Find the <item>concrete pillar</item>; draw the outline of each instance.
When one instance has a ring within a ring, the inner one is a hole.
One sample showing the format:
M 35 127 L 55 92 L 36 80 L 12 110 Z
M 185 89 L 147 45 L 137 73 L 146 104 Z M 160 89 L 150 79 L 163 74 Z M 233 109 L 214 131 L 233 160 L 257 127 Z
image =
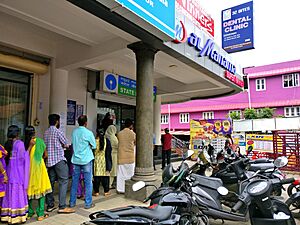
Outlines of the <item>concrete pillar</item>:
M 132 50 L 133 50 L 136 56 L 137 97 L 136 100 L 136 139 L 136 162 L 135 173 L 131 180 L 126 181 L 125 190 L 125 197 L 140 200 L 142 200 L 148 196 L 153 190 L 153 188 L 146 188 L 136 193 L 133 193 L 132 186 L 136 181 L 144 181 L 150 183 L 154 183 L 156 180 L 154 175 L 153 160 L 153 81 L 154 59 L 157 50 L 148 45 L 140 42 L 127 46 Z
M 146 181 L 155 181 L 153 166 L 153 98 L 153 81 L 154 59 L 157 50 L 148 45 L 140 42 L 127 46 L 135 52 L 136 58 L 137 95 L 136 100 L 136 132 L 137 136 L 136 147 L 136 163 L 135 174 L 132 179 L 137 181 L 141 180 Z
M 60 127 L 63 132 L 66 132 L 67 107 L 67 101 L 68 81 L 68 71 L 60 69 L 53 69 L 51 74 L 50 83 L 50 113 L 54 113 L 59 114 L 61 118 L 60 122 L 61 126 Z
M 155 137 L 155 145 L 161 145 L 161 96 L 157 95 L 156 97 L 156 101 L 154 103 L 154 110 L 153 123 L 154 129 L 153 129 Z

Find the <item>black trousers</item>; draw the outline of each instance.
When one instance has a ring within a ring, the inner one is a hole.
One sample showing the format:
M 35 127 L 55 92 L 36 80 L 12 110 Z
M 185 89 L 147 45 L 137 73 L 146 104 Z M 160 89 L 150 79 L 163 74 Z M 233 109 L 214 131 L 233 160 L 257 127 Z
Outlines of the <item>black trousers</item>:
M 95 193 L 99 193 L 100 183 L 102 184 L 104 191 L 104 193 L 108 193 L 109 192 L 110 178 L 109 176 L 94 176 L 93 187 Z
M 167 150 L 162 150 L 162 168 L 166 167 L 165 166 L 165 158 L 167 158 L 167 165 L 169 165 L 171 160 L 171 149 Z

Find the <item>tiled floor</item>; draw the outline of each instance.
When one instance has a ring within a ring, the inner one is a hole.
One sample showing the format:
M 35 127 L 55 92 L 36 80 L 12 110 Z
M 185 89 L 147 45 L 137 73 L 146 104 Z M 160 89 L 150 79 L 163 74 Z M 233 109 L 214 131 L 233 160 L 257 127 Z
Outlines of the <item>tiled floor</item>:
M 140 202 L 135 201 L 127 199 L 122 195 L 118 195 L 113 191 L 111 196 L 105 198 L 105 196 L 93 197 L 93 201 L 96 205 L 95 207 L 89 210 L 84 209 L 84 203 L 82 200 L 78 200 L 75 214 L 59 214 L 55 211 L 50 213 L 50 217 L 41 222 L 37 222 L 35 217 L 26 223 L 37 225 L 61 225 L 59 224 L 68 225 L 79 225 L 84 222 L 89 220 L 88 216 L 90 213 L 101 210 L 127 206 L 130 205 L 147 205 Z M 233 222 L 225 221 L 225 224 L 232 225 L 243 225 L 250 224 L 250 222 L 243 223 L 239 222 Z M 212 219 L 211 224 L 216 225 L 223 224 L 221 220 L 213 221 Z M 157 177 L 159 180 L 161 176 L 161 170 L 159 169 L 155 172 Z M 297 225 L 300 225 L 300 220 L 296 220 Z M 284 195 L 285 199 L 288 196 Z M 159 166 L 156 167 L 160 168 Z M 292 176 L 294 175 L 289 175 Z

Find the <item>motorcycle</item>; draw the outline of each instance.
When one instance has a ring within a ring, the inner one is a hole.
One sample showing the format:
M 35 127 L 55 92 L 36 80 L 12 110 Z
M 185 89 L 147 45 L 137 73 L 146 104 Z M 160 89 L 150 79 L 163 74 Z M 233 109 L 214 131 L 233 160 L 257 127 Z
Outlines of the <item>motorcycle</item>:
M 293 182 L 294 178 L 281 180 L 277 178 L 272 179 L 266 176 L 262 175 L 258 171 L 249 178 L 243 180 L 240 184 L 241 193 L 238 198 L 238 200 L 230 212 L 222 208 L 221 200 L 221 196 L 225 196 L 228 194 L 228 190 L 222 185 L 222 180 L 218 178 L 207 177 L 191 173 L 190 169 L 184 162 L 177 171 L 169 169 L 169 177 L 164 179 L 174 187 L 184 187 L 184 191 L 190 194 L 195 200 L 198 206 L 204 214 L 212 218 L 217 219 L 236 221 L 248 221 L 247 215 L 249 214 L 251 224 L 259 225 L 260 224 L 289 224 L 294 225 L 295 223 L 293 216 L 288 207 L 282 202 L 271 196 L 271 192 L 274 186 L 281 185 Z M 275 164 L 280 164 L 284 165 L 286 162 L 286 158 L 278 158 Z M 241 162 L 236 164 L 239 165 L 243 163 Z
M 193 169 L 195 173 L 202 175 L 206 175 L 206 169 L 212 166 L 213 170 L 211 177 L 216 177 L 221 179 L 224 183 L 225 187 L 232 191 L 237 193 L 239 180 L 232 168 L 232 163 L 241 159 L 249 159 L 245 156 L 239 157 L 233 152 L 229 150 L 217 153 L 209 143 L 200 153 L 198 159 L 197 164 L 195 164 Z M 257 171 L 261 171 L 259 173 L 267 176 L 270 178 L 276 178 L 282 179 L 287 178 L 285 174 L 279 170 L 279 168 L 274 165 L 274 159 L 261 158 L 263 159 L 249 160 L 244 168 L 250 176 Z M 273 189 L 272 195 L 281 196 L 283 187 L 280 185 Z
M 83 223 L 86 225 L 96 224 L 100 225 L 119 224 L 134 224 L 157 225 L 209 225 L 208 217 L 201 212 L 195 201 L 188 193 L 184 192 L 179 189 L 171 188 L 168 193 L 161 196 L 159 205 L 153 205 L 150 207 L 128 206 L 128 207 L 101 211 L 90 214 L 90 221 Z M 137 191 L 147 186 L 144 182 L 141 181 L 136 183 L 132 186 L 133 191 Z M 153 192 L 144 202 L 148 199 L 152 199 Z
M 298 179 L 293 182 L 293 183 L 289 185 L 288 190 L 289 197 L 286 202 L 286 203 L 293 214 L 295 218 L 300 218 L 300 197 L 299 182 L 300 180 Z
M 289 197 L 293 194 L 300 191 L 300 179 L 298 179 L 300 178 L 296 179 L 293 183 L 288 186 L 287 191 Z

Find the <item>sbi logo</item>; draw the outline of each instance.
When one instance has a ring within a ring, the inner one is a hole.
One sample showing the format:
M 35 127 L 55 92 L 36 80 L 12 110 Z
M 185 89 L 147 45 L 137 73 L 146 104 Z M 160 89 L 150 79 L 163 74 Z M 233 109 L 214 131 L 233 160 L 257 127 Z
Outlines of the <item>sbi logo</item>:
M 115 76 L 116 75 L 111 74 L 107 74 L 105 78 L 105 84 L 108 90 L 112 90 L 111 91 L 116 89 L 117 85 L 117 80 Z
M 173 40 L 173 42 L 178 43 L 182 43 L 186 42 L 188 37 L 186 29 L 183 22 L 182 21 L 178 21 L 175 28 L 175 40 Z

